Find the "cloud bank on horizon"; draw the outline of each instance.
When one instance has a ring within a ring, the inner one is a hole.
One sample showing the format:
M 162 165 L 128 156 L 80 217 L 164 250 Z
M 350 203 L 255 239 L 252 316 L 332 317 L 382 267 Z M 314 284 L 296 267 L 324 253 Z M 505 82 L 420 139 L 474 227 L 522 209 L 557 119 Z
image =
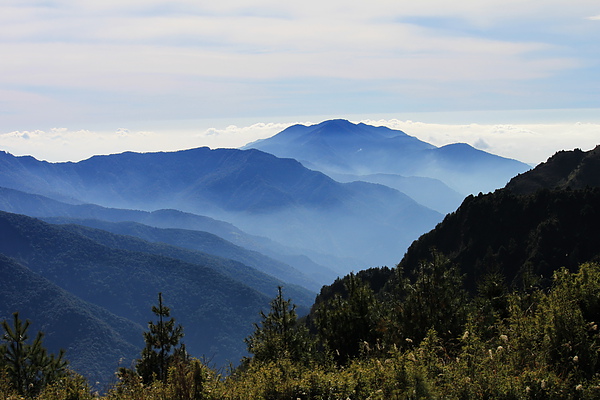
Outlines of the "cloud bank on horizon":
M 0 134 L 0 141 L 4 150 L 16 155 L 31 155 L 37 158 L 51 162 L 78 161 L 100 154 L 112 154 L 127 151 L 145 152 L 164 151 L 173 151 L 201 146 L 237 148 L 254 141 L 270 137 L 296 123 L 310 125 L 321 121 L 309 122 L 281 123 L 258 123 L 247 126 L 230 125 L 224 128 L 210 128 L 202 130 L 167 131 L 132 131 L 121 128 L 114 131 L 100 132 L 85 130 L 52 129 L 48 131 L 14 131 Z M 600 132 L 600 123 L 570 123 L 486 124 L 477 123 L 465 124 L 445 124 L 393 119 L 365 119 L 353 121 L 400 130 L 423 141 L 439 146 L 458 142 L 467 143 L 478 149 L 505 157 L 512 158 L 534 165 L 545 160 L 559 150 L 571 150 L 575 148 L 590 150 L 599 144 Z
M 301 117 L 291 117 L 285 124 L 265 116 L 346 115 L 467 110 L 559 109 L 600 108 L 600 6 L 596 0 L 546 0 L 538 3 L 519 0 L 460 0 L 449 3 L 441 0 L 348 2 L 339 0 L 284 2 L 274 0 L 201 2 L 190 0 L 4 0 L 0 6 L 0 149 L 55 161 L 75 160 L 98 154 L 129 150 L 142 151 L 169 150 L 206 145 L 213 147 L 236 147 L 255 139 L 270 136 Z M 452 136 L 496 153 L 535 163 L 548 157 L 548 143 L 566 143 L 566 148 L 590 146 L 568 125 L 521 128 L 498 134 L 493 126 L 481 128 L 467 122 L 458 125 L 412 124 L 406 132 L 438 145 Z M 203 119 L 224 120 L 249 117 L 264 124 L 249 124 L 211 130 L 185 121 Z M 507 139 L 521 140 L 531 151 L 523 156 L 511 147 L 523 146 Z M 179 129 L 158 129 L 166 121 L 179 121 Z M 597 124 L 576 128 L 598 135 Z

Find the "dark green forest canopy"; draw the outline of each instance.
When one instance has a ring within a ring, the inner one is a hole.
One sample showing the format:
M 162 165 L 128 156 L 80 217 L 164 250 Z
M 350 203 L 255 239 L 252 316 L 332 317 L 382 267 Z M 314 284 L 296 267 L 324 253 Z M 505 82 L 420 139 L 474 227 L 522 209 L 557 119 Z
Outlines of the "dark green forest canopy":
M 540 279 L 542 284 L 548 284 L 553 272 L 559 268 L 566 267 L 572 270 L 583 262 L 597 260 L 600 254 L 600 213 L 596 210 L 600 201 L 600 188 L 587 188 L 582 190 L 553 190 L 543 189 L 531 195 L 517 195 L 505 189 L 488 194 L 468 197 L 456 212 L 449 214 L 435 229 L 424 235 L 411 245 L 399 266 L 408 273 L 435 248 L 455 262 L 466 275 L 466 285 L 472 292 L 484 275 L 491 272 L 501 272 L 506 278 L 508 283 L 518 285 L 531 278 Z

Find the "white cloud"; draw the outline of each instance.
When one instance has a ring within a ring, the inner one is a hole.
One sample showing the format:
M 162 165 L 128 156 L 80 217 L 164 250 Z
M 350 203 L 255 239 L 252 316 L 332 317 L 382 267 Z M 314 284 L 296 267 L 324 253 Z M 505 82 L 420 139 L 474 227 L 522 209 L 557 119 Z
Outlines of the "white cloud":
M 142 75 L 153 90 L 159 90 L 176 76 L 246 79 L 282 79 L 294 77 L 345 77 L 353 79 L 435 79 L 439 80 L 504 79 L 526 79 L 539 77 L 577 65 L 567 57 L 530 56 L 549 48 L 546 44 L 527 41 L 506 41 L 451 32 L 389 20 L 388 15 L 432 15 L 449 8 L 448 16 L 474 9 L 483 14 L 511 8 L 494 1 L 483 2 L 487 8 L 459 2 L 453 7 L 439 7 L 439 1 L 428 1 L 425 6 L 411 6 L 402 2 L 348 3 L 335 1 L 281 6 L 280 2 L 264 1 L 254 5 L 256 15 L 244 15 L 245 2 L 212 2 L 213 6 L 195 6 L 193 2 L 180 1 L 178 6 L 195 11 L 187 14 L 148 15 L 141 13 L 123 13 L 124 6 L 113 3 L 99 7 L 105 14 L 90 13 L 98 7 L 86 1 L 82 7 L 76 2 L 64 2 L 74 8 L 45 9 L 42 13 L 31 8 L 28 16 L 20 8 L 12 13 L 22 17 L 5 17 L 0 29 L 2 35 L 20 35 L 21 40 L 2 44 L 2 54 L 14 55 L 2 66 L 2 72 L 24 80 L 32 77 L 41 82 L 60 84 L 118 86 Z M 277 18 L 260 15 L 282 8 L 284 17 Z M 135 9 L 141 6 L 140 2 L 128 1 L 126 8 Z M 166 6 L 170 3 L 155 1 L 145 6 Z
M 140 129 L 119 128 L 112 131 L 74 130 L 63 128 L 55 128 L 47 130 L 15 131 L 0 134 L 0 149 L 16 155 L 29 155 L 48 161 L 78 161 L 96 154 L 109 154 L 130 151 L 144 152 L 153 151 L 170 151 L 205 146 L 213 148 L 236 148 L 259 139 L 271 137 L 291 125 L 298 123 L 310 125 L 315 122 L 284 122 L 254 123 L 247 125 L 230 125 L 223 127 L 202 127 L 196 123 L 186 127 L 167 128 L 151 131 Z M 479 149 L 532 164 L 542 162 L 559 150 L 579 148 L 589 150 L 600 144 L 600 123 L 549 123 L 483 124 L 479 123 L 465 124 L 432 123 L 394 119 L 363 119 L 354 121 L 401 130 L 410 135 L 438 146 L 459 142 L 468 143 Z
M 38 159 L 54 162 L 71 161 L 79 161 L 95 155 L 120 153 L 126 151 L 146 152 L 173 151 L 196 147 L 207 146 L 213 148 L 236 148 L 256 140 L 270 137 L 295 123 L 256 123 L 246 126 L 230 125 L 224 128 L 195 128 L 191 126 L 180 128 L 168 128 L 151 131 L 140 129 L 130 129 L 122 127 L 112 130 L 73 130 L 62 127 L 45 130 L 15 131 L 0 133 L 0 150 L 4 150 L 16 155 L 31 155 Z M 307 124 L 311 122 L 302 122 Z
M 310 122 L 295 122 L 291 123 L 258 123 L 243 127 L 239 127 L 235 125 L 230 125 L 223 129 L 215 128 L 209 128 L 198 134 L 197 136 L 202 145 L 214 148 L 236 148 L 257 140 L 268 138 L 278 133 L 288 127 L 294 124 L 299 123 L 310 125 Z
M 401 130 L 410 135 L 438 146 L 460 142 L 467 143 L 476 148 L 495 154 L 533 164 L 545 161 L 549 157 L 560 150 L 571 150 L 575 148 L 589 150 L 600 144 L 600 123 L 538 123 L 516 124 L 441 124 L 407 121 L 393 120 L 366 120 L 362 122 L 380 125 Z

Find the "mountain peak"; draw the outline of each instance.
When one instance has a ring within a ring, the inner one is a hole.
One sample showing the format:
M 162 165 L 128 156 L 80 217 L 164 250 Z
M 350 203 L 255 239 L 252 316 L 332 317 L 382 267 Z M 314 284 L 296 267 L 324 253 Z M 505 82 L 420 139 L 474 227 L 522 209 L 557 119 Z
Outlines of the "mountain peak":
M 569 151 L 560 151 L 556 153 L 545 162 L 541 163 L 532 170 L 514 177 L 506 186 L 506 189 L 518 194 L 530 194 L 535 192 L 540 189 L 564 189 L 568 188 L 575 189 L 582 189 L 586 187 L 600 187 L 600 145 L 587 152 L 580 149 L 576 149 Z
M 312 126 L 316 127 L 340 128 L 349 128 L 356 127 L 357 125 L 347 120 L 343 119 L 334 119 L 330 120 L 327 120 L 320 123 Z

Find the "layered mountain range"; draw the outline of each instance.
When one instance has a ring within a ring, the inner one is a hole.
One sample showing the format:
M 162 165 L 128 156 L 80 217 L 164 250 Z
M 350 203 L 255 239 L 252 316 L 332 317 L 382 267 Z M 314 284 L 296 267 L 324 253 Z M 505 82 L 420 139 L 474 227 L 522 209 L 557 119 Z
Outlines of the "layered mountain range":
M 407 247 L 414 238 L 434 226 L 441 218 L 440 214 L 421 205 L 403 193 L 385 186 L 362 182 L 340 183 L 319 172 L 307 169 L 295 160 L 283 159 L 255 150 L 216 149 L 200 148 L 191 150 L 168 153 L 126 153 L 109 156 L 99 156 L 77 163 L 46 163 L 27 157 L 15 157 L 4 153 L 0 158 L 0 186 L 74 202 L 99 204 L 103 206 L 150 210 L 167 208 L 206 215 L 230 222 L 251 234 L 275 238 L 284 245 L 301 249 L 318 263 L 345 272 L 369 263 L 383 265 L 394 261 L 398 252 Z
M 279 287 L 306 313 L 320 287 L 353 270 L 396 263 L 414 239 L 433 228 L 466 194 L 500 188 L 509 178 L 530 168 L 526 164 L 485 153 L 462 144 L 437 148 L 398 131 L 335 119 L 312 127 L 295 126 L 253 146 L 261 149 L 195 149 L 165 153 L 127 153 L 95 157 L 76 163 L 50 163 L 0 152 L 0 211 L 0 269 L 3 279 L 0 288 L 0 320 L 17 311 L 33 321 L 33 327 L 45 331 L 49 349 L 65 348 L 74 368 L 94 382 L 107 383 L 118 365 L 129 366 L 143 346 L 142 335 L 159 291 L 175 317 L 184 326 L 186 347 L 193 356 L 205 356 L 217 365 L 238 361 L 244 354 L 244 339 Z
M 466 195 L 492 191 L 505 185 L 508 180 L 519 173 L 527 171 L 531 167 L 518 161 L 504 158 L 476 149 L 464 143 L 459 143 L 436 147 L 400 131 L 381 126 L 377 127 L 362 123 L 354 124 L 345 120 L 330 120 L 313 126 L 295 125 L 270 138 L 252 143 L 244 147 L 258 149 L 278 156 L 297 159 L 309 168 L 320 171 L 340 181 L 359 180 L 387 185 L 405 193 L 426 206 L 444 213 L 453 211 Z
M 9 279 L 5 284 L 11 287 L 10 301 L 1 303 L 0 314 L 5 319 L 15 310 L 34 321 L 37 327 L 45 332 L 52 350 L 61 347 L 67 350 L 72 365 L 95 381 L 106 382 L 122 357 L 127 367 L 143 346 L 141 333 L 151 316 L 150 309 L 160 291 L 171 307 L 173 316 L 186 327 L 185 342 L 190 352 L 199 357 L 203 355 L 222 366 L 229 360 L 238 360 L 243 353 L 243 340 L 251 331 L 259 312 L 275 294 L 278 286 L 285 286 L 287 294 L 299 299 L 300 309 L 305 309 L 315 296 L 307 290 L 281 281 L 237 262 L 165 244 L 155 244 L 129 236 L 116 235 L 105 231 L 74 225 L 53 225 L 22 215 L 0 212 L 0 251 L 4 258 L 0 268 Z M 91 340 L 94 334 L 101 335 L 105 345 L 120 355 L 110 360 L 86 363 L 95 351 L 101 351 L 102 347 L 94 346 L 84 353 L 78 351 L 80 340 Z M 95 332 L 82 322 L 74 324 L 73 313 L 90 318 L 103 327 L 101 331 Z M 100 371 L 86 371 L 87 364 L 96 366 Z M 60 312 L 59 308 L 68 306 L 73 312 Z M 44 299 L 39 293 L 58 293 Z M 45 314 L 51 304 L 56 310 Z

